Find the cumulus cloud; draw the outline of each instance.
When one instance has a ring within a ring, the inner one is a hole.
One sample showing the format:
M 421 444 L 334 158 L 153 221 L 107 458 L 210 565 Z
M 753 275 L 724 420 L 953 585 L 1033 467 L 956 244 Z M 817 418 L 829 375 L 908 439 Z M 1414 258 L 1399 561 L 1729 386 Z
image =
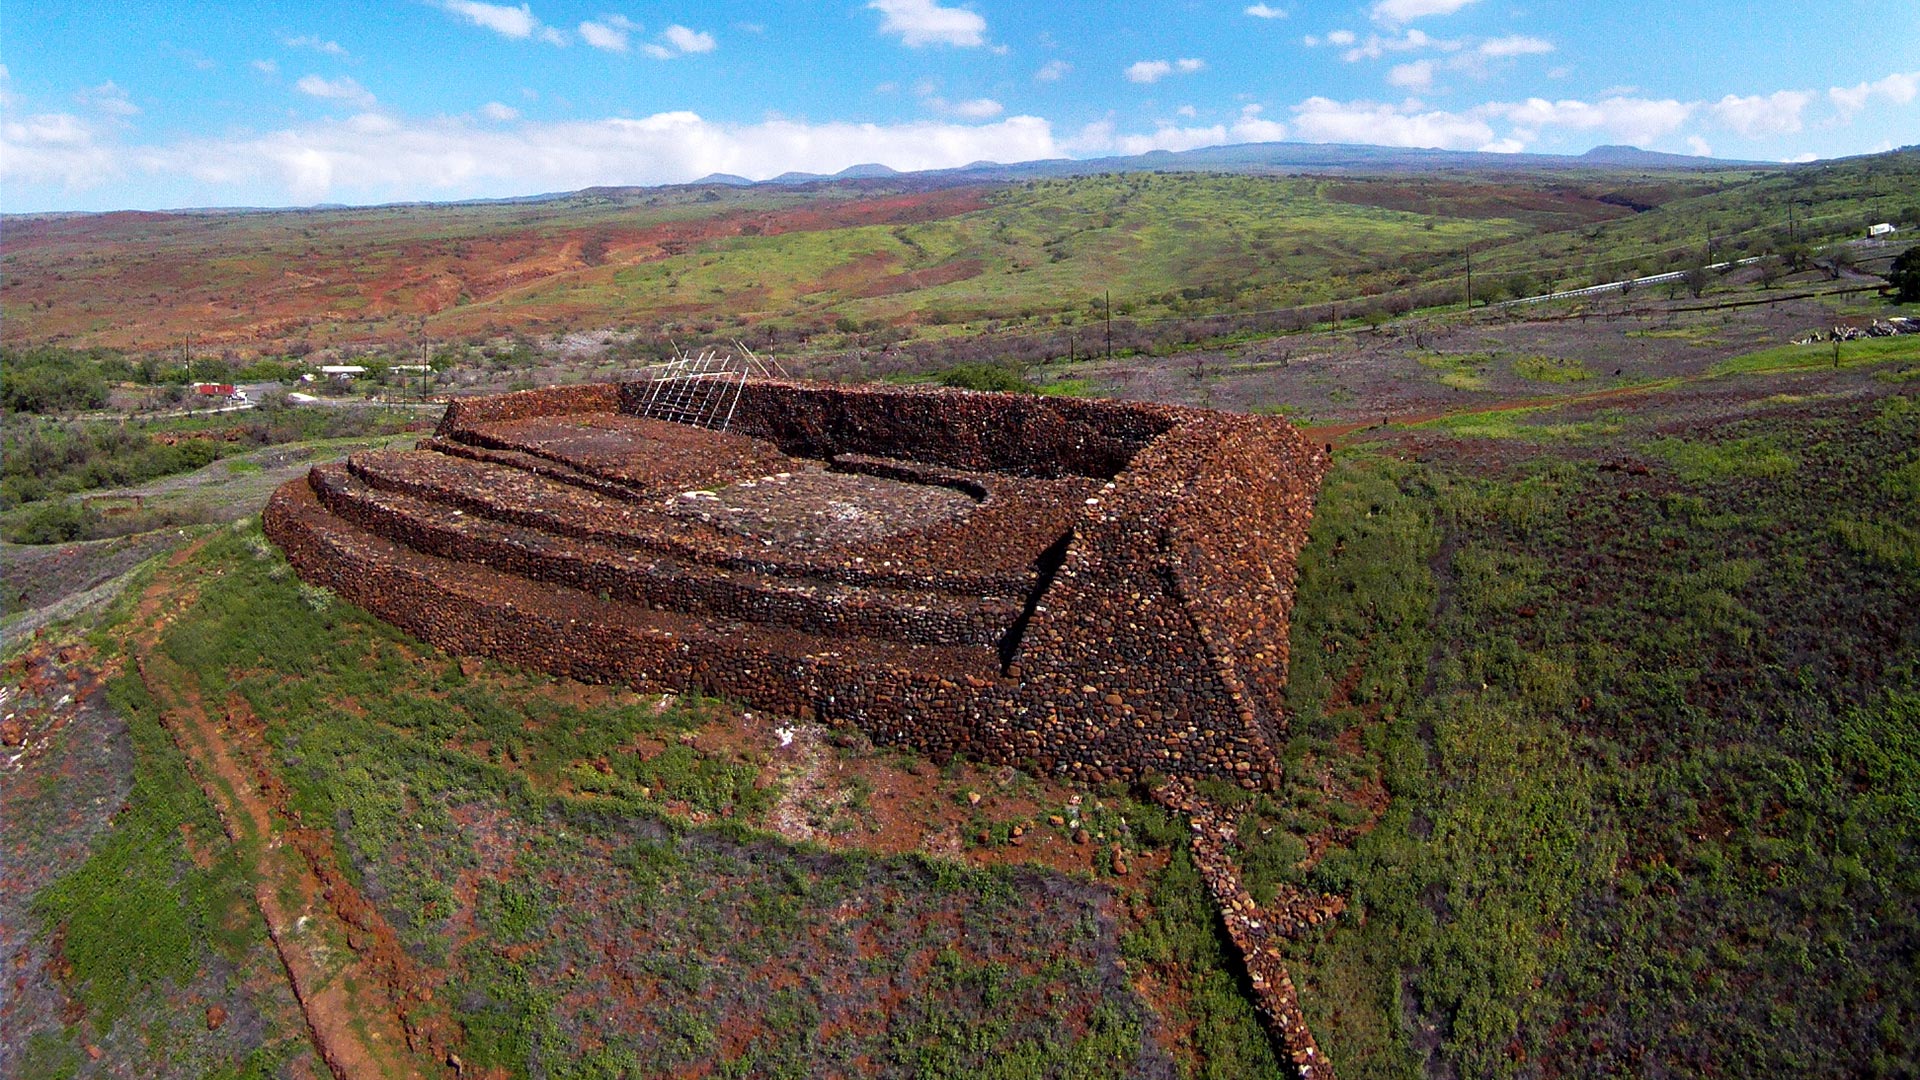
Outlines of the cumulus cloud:
M 140 114 L 142 110 L 131 101 L 126 91 L 110 79 L 100 85 L 84 89 L 75 95 L 76 102 L 108 116 L 123 119 Z
M 1435 65 L 1432 60 L 1421 60 L 1394 66 L 1389 72 L 1387 78 L 1388 83 L 1400 88 L 1424 92 L 1432 87 Z
M 1351 143 L 1449 149 L 1477 149 L 1494 142 L 1494 132 L 1484 120 L 1474 116 L 1369 102 L 1338 102 L 1317 95 L 1293 107 L 1295 136 L 1309 142 Z
M 1430 50 L 1445 52 L 1458 52 L 1463 46 L 1463 41 L 1447 39 L 1436 39 L 1418 29 L 1410 29 L 1397 36 L 1369 35 L 1365 42 L 1356 44 L 1356 36 L 1349 32 L 1337 32 L 1326 37 L 1325 44 L 1348 47 L 1341 58 L 1348 63 L 1380 58 L 1388 53 Z
M 102 142 L 99 131 L 87 121 L 68 113 L 43 113 L 21 118 L 9 117 L 0 122 L 0 180 L 9 184 L 58 184 L 70 191 L 95 187 L 121 172 L 112 149 Z
M 1173 61 L 1161 60 L 1142 60 L 1131 65 L 1123 72 L 1129 81 L 1141 84 L 1152 84 L 1172 74 L 1193 74 L 1205 69 L 1206 61 L 1196 58 L 1182 58 Z
M 582 21 L 577 28 L 582 41 L 592 48 L 613 52 L 624 53 L 629 50 L 629 32 L 626 27 L 607 22 Z
M 312 97 L 343 102 L 363 109 L 372 107 L 376 100 L 374 96 L 351 77 L 345 76 L 330 80 L 313 74 L 301 78 L 295 85 L 297 90 Z
M 1270 20 L 1286 18 L 1289 13 L 1283 9 L 1275 8 L 1265 3 L 1256 3 L 1243 9 L 1245 15 L 1257 18 Z
M 960 47 L 978 47 L 986 43 L 987 22 L 981 15 L 963 8 L 942 7 L 934 0 L 870 0 L 867 7 L 883 14 L 881 33 L 898 35 L 906 46 L 917 47 L 933 44 L 942 44 Z
M 1764 96 L 1757 95 L 1744 97 L 1729 94 L 1710 107 L 1711 114 L 1723 125 L 1748 138 L 1794 133 L 1803 129 L 1802 114 L 1814 96 L 1808 92 L 1783 90 Z
M 1542 55 L 1554 52 L 1556 48 L 1552 43 L 1540 38 L 1520 35 L 1514 35 L 1482 41 L 1477 50 L 1481 55 L 1494 58 L 1501 58 L 1528 55 Z
M 718 45 L 713 35 L 676 24 L 668 27 L 657 40 L 644 46 L 644 51 L 654 59 L 666 60 L 686 55 L 712 52 Z
M 1850 116 L 1864 108 L 1875 98 L 1895 104 L 1908 104 L 1920 95 L 1920 72 L 1891 74 L 1876 82 L 1862 82 L 1852 87 L 1833 87 L 1828 90 L 1829 100 L 1845 115 Z
M 1000 102 L 987 98 L 979 98 L 957 103 L 951 106 L 950 111 L 954 115 L 970 119 L 989 119 L 1002 114 L 1005 110 Z
M 270 59 L 257 59 L 251 62 L 250 66 L 261 74 L 269 76 L 277 76 L 279 72 L 279 66 L 276 60 Z
M 554 28 L 543 25 L 532 13 L 528 4 L 522 4 L 517 7 L 483 2 L 479 0 L 437 0 L 437 5 L 446 11 L 474 25 L 494 32 L 510 39 L 521 40 L 536 38 L 549 44 L 564 45 L 567 40 L 565 34 Z
M 498 122 L 511 122 L 520 116 L 519 110 L 499 102 L 489 102 L 480 109 L 481 115 L 490 120 Z
M 1400 25 L 1419 18 L 1453 14 L 1479 0 L 1380 0 L 1369 9 L 1373 20 L 1385 24 Z
M 1062 143 L 1063 150 L 1082 155 L 1137 155 L 1157 151 L 1177 152 L 1211 146 L 1239 143 L 1279 141 L 1287 137 L 1285 124 L 1261 118 L 1261 106 L 1248 104 L 1235 124 L 1183 127 L 1163 122 L 1151 133 L 1121 134 L 1112 120 L 1103 120 L 1086 125 L 1078 134 Z
M 764 179 L 788 170 L 831 173 L 860 162 L 879 161 L 902 170 L 952 168 L 978 160 L 1023 161 L 1062 155 L 1046 120 L 1029 116 L 1008 117 L 987 125 L 940 121 L 888 125 L 841 123 L 811 124 L 780 120 L 740 126 L 709 121 L 692 112 L 668 112 L 642 118 L 488 126 L 458 117 L 408 122 L 375 115 L 325 121 L 251 137 L 199 140 L 130 152 L 129 167 L 193 180 L 208 188 L 267 187 L 295 202 L 477 197 L 615 184 L 681 183 L 717 171 Z M 11 124 L 4 133 L 7 153 L 0 170 L 23 172 L 29 162 L 15 155 Z
M 1615 141 L 1643 145 L 1654 142 L 1678 130 L 1697 111 L 1698 105 L 1670 99 L 1659 100 L 1625 97 L 1611 97 L 1592 103 L 1575 100 L 1548 101 L 1539 97 L 1516 103 L 1494 103 L 1480 107 L 1482 113 L 1507 120 L 1514 125 L 1522 139 L 1529 141 L 1543 128 L 1563 128 L 1588 132 L 1603 132 Z
M 1057 82 L 1073 70 L 1073 65 L 1065 60 L 1055 59 L 1049 61 L 1036 71 L 1033 77 L 1037 82 Z
M 1696 135 L 1688 137 L 1687 144 L 1694 155 L 1701 157 L 1711 157 L 1713 152 L 1710 144 L 1704 139 Z
M 306 48 L 336 57 L 346 57 L 349 51 L 335 41 L 322 39 L 312 35 L 302 35 L 283 39 L 283 44 L 291 48 Z

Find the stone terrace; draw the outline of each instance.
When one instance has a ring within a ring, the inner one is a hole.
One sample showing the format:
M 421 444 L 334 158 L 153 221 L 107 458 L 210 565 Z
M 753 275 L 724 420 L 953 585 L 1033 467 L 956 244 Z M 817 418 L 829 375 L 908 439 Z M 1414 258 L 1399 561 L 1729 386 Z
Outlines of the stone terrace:
M 856 724 L 876 739 L 1097 780 L 1164 774 L 1229 778 L 1251 787 L 1273 782 L 1295 564 L 1327 457 L 1283 421 L 1150 405 L 945 390 L 851 387 L 771 381 L 747 384 L 727 433 L 637 417 L 644 384 L 558 388 L 454 403 L 436 435 L 411 452 L 368 452 L 315 470 L 275 494 L 264 521 L 299 573 L 445 649 L 481 653 L 575 677 L 727 696 L 790 715 Z

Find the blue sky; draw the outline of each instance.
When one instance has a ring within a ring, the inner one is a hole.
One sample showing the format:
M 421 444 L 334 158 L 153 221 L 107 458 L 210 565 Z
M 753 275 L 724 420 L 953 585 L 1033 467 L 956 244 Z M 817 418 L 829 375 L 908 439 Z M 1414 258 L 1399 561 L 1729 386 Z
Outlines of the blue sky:
M 789 170 L 830 172 L 865 161 L 912 169 L 1281 140 L 1576 154 L 1606 142 L 1728 158 L 1782 160 L 1843 156 L 1920 143 L 1920 4 L 1912 0 L 1775 0 L 1587 3 L 1570 0 L 1406 0 L 1037 4 L 996 0 L 835 0 L 825 3 L 395 0 L 317 4 L 41 2 L 8 2 L 0 30 L 0 208 L 10 212 L 435 200 L 532 194 L 594 185 L 680 183 L 718 170 L 761 179 Z

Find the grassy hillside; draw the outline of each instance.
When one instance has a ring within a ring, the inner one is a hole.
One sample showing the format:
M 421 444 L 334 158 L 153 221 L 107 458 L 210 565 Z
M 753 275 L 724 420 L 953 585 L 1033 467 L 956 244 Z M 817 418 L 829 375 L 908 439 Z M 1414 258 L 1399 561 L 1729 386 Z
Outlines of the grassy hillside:
M 1638 173 L 1557 170 L 1534 177 L 1505 173 L 1427 180 L 1135 173 L 984 187 L 931 187 L 909 180 L 812 186 L 801 189 L 712 187 L 587 193 L 531 203 L 256 213 L 118 214 L 11 221 L 0 302 L 8 342 L 165 348 L 186 338 L 251 354 L 333 342 L 462 338 L 508 331 L 631 326 L 698 332 L 759 327 L 808 334 L 851 325 L 915 328 L 1083 316 L 1111 290 L 1119 312 L 1188 313 L 1289 305 L 1381 293 L 1456 274 L 1460 254 L 1577 228 L 1748 181 L 1747 173 L 1678 172 L 1651 180 Z
M 1353 922 L 1295 954 L 1312 973 L 1308 1000 L 1343 1076 L 1714 1075 L 1906 1075 L 1920 1062 L 1920 1002 L 1909 969 L 1920 931 L 1920 622 L 1920 409 L 1912 360 L 1892 369 L 1672 390 L 1623 411 L 1575 407 L 1522 414 L 1503 426 L 1433 426 L 1385 436 L 1343 460 L 1324 494 L 1303 573 L 1291 696 L 1300 718 L 1293 759 L 1309 771 L 1326 758 L 1380 779 L 1393 798 L 1377 828 L 1304 875 L 1314 886 L 1354 895 Z M 1243 836 L 1313 817 L 1298 800 L 1250 804 Z

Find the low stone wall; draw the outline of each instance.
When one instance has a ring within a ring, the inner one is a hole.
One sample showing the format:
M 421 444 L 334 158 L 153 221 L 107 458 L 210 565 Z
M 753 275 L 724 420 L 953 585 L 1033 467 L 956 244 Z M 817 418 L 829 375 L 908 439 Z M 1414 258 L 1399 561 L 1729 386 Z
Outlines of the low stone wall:
M 434 444 L 454 453 L 368 454 L 280 492 L 267 517 L 277 541 L 300 521 L 299 571 L 338 580 L 350 598 L 438 643 L 588 678 L 727 694 L 766 708 L 854 723 L 878 739 L 1098 780 L 1163 774 L 1225 778 L 1253 787 L 1275 781 L 1294 564 L 1328 458 L 1283 421 L 1155 405 L 954 391 L 761 382 L 747 385 L 725 439 L 726 453 L 762 466 L 766 454 L 740 441 L 758 439 L 841 470 L 966 490 L 983 500 L 966 516 L 838 550 L 785 554 L 665 518 L 639 498 L 648 446 L 624 456 L 618 438 L 642 438 L 648 424 L 610 416 L 644 398 L 646 386 L 552 388 L 452 406 Z M 400 608 L 398 585 L 365 586 L 403 552 L 415 578 L 470 572 L 467 607 L 448 607 L 456 590 Z M 525 621 L 588 627 L 563 648 L 511 628 L 509 610 Z M 699 452 L 691 431 L 669 441 L 675 452 Z M 384 553 L 345 577 L 329 561 L 367 562 L 375 549 Z M 649 624 L 672 642 L 643 644 Z M 521 598 L 505 607 L 488 599 L 506 590 Z

